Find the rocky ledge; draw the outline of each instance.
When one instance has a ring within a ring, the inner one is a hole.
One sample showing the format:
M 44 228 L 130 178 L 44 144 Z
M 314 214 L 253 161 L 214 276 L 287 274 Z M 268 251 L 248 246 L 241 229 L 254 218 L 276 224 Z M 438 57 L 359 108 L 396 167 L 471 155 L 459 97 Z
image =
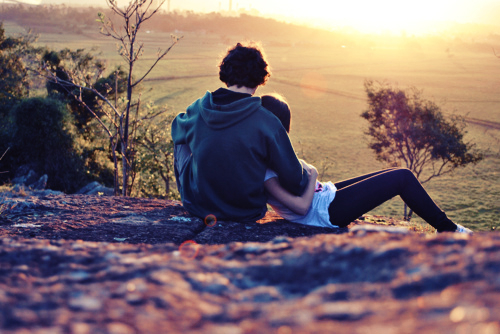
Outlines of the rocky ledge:
M 245 224 L 194 218 L 185 212 L 179 202 L 130 198 L 55 194 L 46 191 L 35 193 L 0 194 L 0 333 L 328 333 L 471 333 L 500 334 L 500 235 L 496 233 L 477 233 L 472 236 L 449 233 L 435 235 L 412 232 L 407 224 L 378 217 L 365 217 L 340 230 L 306 227 L 289 223 L 270 213 L 260 222 Z

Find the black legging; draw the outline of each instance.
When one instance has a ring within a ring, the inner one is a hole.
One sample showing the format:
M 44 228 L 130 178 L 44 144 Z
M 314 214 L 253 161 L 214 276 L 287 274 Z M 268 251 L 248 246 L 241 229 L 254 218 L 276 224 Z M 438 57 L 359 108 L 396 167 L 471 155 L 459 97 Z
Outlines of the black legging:
M 337 190 L 335 197 L 329 207 L 330 220 L 332 224 L 340 227 L 344 227 L 362 215 L 378 206 L 397 195 L 399 195 L 403 200 L 415 213 L 440 232 L 447 231 L 456 231 L 456 226 L 436 204 L 427 193 L 418 180 L 410 170 L 405 168 L 391 168 L 353 178 L 335 183 Z

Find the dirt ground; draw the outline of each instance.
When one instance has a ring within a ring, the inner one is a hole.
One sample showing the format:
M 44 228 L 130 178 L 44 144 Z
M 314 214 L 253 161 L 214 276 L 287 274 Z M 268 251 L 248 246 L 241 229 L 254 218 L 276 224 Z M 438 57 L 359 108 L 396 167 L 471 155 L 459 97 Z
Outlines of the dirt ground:
M 190 217 L 179 202 L 131 198 L 40 193 L 10 194 L 0 198 L 0 333 L 374 333 L 471 333 L 500 334 L 500 235 L 496 233 L 478 233 L 472 236 L 449 233 L 434 235 L 411 232 L 406 224 L 379 217 L 366 217 L 341 230 L 306 227 L 289 223 L 271 214 L 261 221 L 254 223 L 219 222 Z

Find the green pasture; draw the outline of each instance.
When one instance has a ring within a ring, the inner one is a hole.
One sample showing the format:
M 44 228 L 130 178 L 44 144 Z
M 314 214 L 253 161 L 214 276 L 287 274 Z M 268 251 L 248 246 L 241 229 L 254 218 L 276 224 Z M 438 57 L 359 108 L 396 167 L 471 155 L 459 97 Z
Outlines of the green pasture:
M 383 168 L 368 148 L 364 131 L 368 124 L 359 116 L 367 106 L 363 84 L 366 79 L 385 80 L 402 88 L 413 86 L 423 90 L 424 96 L 437 102 L 446 114 L 458 113 L 476 122 L 468 124 L 466 140 L 476 142 L 478 147 L 486 152 L 486 159 L 477 165 L 458 170 L 453 174 L 435 179 L 424 185 L 431 195 L 453 220 L 477 231 L 500 228 L 500 144 L 500 59 L 495 57 L 491 49 L 455 50 L 453 45 L 414 46 L 414 44 L 381 46 L 370 46 L 343 44 L 333 40 L 318 44 L 293 42 L 281 43 L 271 39 L 262 41 L 272 69 L 272 75 L 267 85 L 258 90 L 258 94 L 277 92 L 285 96 L 292 108 L 293 114 L 291 139 L 298 154 L 317 166 L 322 179 L 336 181 Z M 221 54 L 239 39 L 199 33 L 180 34 L 183 38 L 149 77 L 142 90 L 142 99 L 168 106 L 173 113 L 181 112 L 193 101 L 209 90 L 216 90 L 221 84 L 218 79 L 217 65 Z M 114 41 L 100 35 L 96 31 L 83 35 L 48 34 L 40 36 L 39 43 L 57 49 L 68 47 L 72 49 L 97 47 L 112 65 L 120 62 Z M 157 49 L 170 46 L 170 35 L 151 32 L 142 35 L 146 52 L 137 70 L 137 75 L 153 61 Z M 374 210 L 371 214 L 402 217 L 402 200 L 395 199 Z M 6 31 L 17 28 L 5 23 Z M 244 35 L 241 39 L 252 38 Z

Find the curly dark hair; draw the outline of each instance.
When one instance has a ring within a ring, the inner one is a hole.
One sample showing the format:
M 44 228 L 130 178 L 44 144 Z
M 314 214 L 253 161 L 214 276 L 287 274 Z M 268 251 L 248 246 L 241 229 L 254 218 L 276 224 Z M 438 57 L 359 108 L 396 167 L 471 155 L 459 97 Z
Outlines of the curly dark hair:
M 263 51 L 260 46 L 255 43 L 251 43 L 245 46 L 240 43 L 229 49 L 226 55 L 222 60 L 219 66 L 220 70 L 219 75 L 220 80 L 225 83 L 227 87 L 235 85 L 239 88 L 243 86 L 250 88 L 254 88 L 265 84 L 270 75 L 270 71 L 266 60 Z

